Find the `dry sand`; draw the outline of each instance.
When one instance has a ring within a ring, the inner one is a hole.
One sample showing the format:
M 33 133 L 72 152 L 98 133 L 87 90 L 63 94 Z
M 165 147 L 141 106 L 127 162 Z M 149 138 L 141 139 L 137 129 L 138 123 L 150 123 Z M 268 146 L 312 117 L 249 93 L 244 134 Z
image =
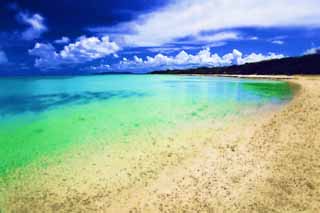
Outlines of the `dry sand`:
M 66 163 L 67 167 L 51 166 L 50 170 L 36 171 L 34 177 L 42 177 L 35 180 L 30 178 L 13 189 L 8 189 L 8 197 L 2 202 L 5 210 L 15 212 L 320 212 L 320 77 L 295 77 L 289 81 L 301 87 L 293 101 L 276 113 L 267 113 L 242 120 L 230 118 L 228 126 L 221 126 L 214 124 L 199 124 L 191 133 L 187 126 L 180 134 L 167 137 L 168 133 L 149 137 L 160 139 L 161 144 L 154 143 L 152 147 L 144 147 L 138 143 L 131 147 L 138 147 L 135 153 L 129 148 L 119 147 L 120 152 L 110 153 L 104 149 L 92 156 L 89 150 L 87 156 Z

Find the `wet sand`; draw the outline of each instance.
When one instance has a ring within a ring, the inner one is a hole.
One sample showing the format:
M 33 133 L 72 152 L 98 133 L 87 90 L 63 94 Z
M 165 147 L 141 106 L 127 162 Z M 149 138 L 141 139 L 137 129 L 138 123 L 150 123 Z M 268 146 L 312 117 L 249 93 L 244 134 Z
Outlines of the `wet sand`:
M 7 195 L 0 203 L 7 212 L 148 212 L 320 212 L 320 77 L 296 77 L 288 81 L 301 86 L 293 100 L 279 111 L 261 112 L 261 114 L 243 119 L 228 117 L 225 125 L 213 122 L 181 127 L 179 132 L 164 132 L 160 135 L 153 135 L 146 132 L 141 136 L 137 135 L 137 142 L 129 146 L 123 145 L 106 150 L 94 147 L 83 153 L 70 153 L 63 157 L 67 161 L 63 165 L 53 164 L 46 169 L 37 169 L 22 182 L 4 190 Z M 140 143 L 143 137 L 153 143 Z

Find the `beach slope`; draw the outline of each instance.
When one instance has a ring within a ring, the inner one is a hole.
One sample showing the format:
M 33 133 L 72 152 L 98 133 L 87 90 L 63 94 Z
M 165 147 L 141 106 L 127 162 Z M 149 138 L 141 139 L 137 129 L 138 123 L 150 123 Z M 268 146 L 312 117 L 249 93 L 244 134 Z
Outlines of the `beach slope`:
M 170 168 L 165 168 L 156 180 L 152 181 L 147 187 L 132 190 L 128 199 L 124 199 L 122 203 L 117 202 L 110 208 L 125 211 L 130 209 L 145 212 L 263 212 L 320 212 L 320 206 L 320 101 L 320 77 L 293 77 L 290 81 L 297 91 L 295 98 L 280 111 L 242 124 L 236 124 L 228 129 L 224 130 L 225 134 L 213 137 L 211 145 L 207 145 L 194 157 Z M 235 134 L 238 130 L 242 133 Z

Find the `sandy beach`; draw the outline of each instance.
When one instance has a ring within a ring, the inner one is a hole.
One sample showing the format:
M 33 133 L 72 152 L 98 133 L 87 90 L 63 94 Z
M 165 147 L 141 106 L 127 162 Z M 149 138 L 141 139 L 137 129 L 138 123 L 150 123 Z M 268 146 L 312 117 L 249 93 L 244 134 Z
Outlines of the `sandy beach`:
M 154 140 L 151 146 L 138 141 L 130 146 L 117 145 L 112 151 L 103 149 L 93 155 L 90 149 L 76 158 L 77 153 L 69 153 L 65 165 L 51 165 L 49 169 L 37 170 L 23 182 L 3 190 L 8 195 L 0 201 L 5 212 L 84 212 L 320 212 L 320 77 L 296 76 L 286 80 L 299 87 L 293 100 L 281 109 L 262 113 L 258 116 L 250 116 L 245 119 L 229 117 L 226 125 L 202 123 L 192 126 L 192 132 L 188 125 L 179 132 L 165 132 L 161 135 L 148 135 L 149 140 Z M 131 149 L 137 149 L 134 153 Z

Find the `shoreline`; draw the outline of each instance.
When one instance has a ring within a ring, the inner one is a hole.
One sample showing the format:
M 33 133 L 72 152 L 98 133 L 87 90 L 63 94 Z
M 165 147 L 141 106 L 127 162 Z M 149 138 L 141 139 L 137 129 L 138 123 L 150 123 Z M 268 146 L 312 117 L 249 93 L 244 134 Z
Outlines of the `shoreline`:
M 7 207 L 12 210 L 21 210 L 32 207 L 40 212 L 97 211 L 124 212 L 180 212 L 184 211 L 239 212 L 296 212 L 300 211 L 317 212 L 320 208 L 320 164 L 318 160 L 320 153 L 320 142 L 316 141 L 320 138 L 320 77 L 296 77 L 285 80 L 296 86 L 297 84 L 301 87 L 290 102 L 277 111 L 244 119 L 229 120 L 231 125 L 206 129 L 199 126 L 199 131 L 180 136 L 176 141 L 188 141 L 187 148 L 180 144 L 172 145 L 172 139 L 164 140 L 165 147 L 161 146 L 161 154 L 151 152 L 147 154 L 142 152 L 136 160 L 133 155 L 126 159 L 118 161 L 120 178 L 129 182 L 102 180 L 95 176 L 107 176 L 112 169 L 105 170 L 102 163 L 109 158 L 89 159 L 93 163 L 97 163 L 96 168 L 87 168 L 82 172 L 81 162 L 75 165 L 79 169 L 78 182 L 68 181 L 69 176 L 63 177 L 58 176 L 63 169 L 57 168 L 45 178 L 37 180 L 37 184 L 44 189 L 33 194 L 25 188 L 24 195 L 10 197 L 15 206 Z M 134 167 L 123 171 L 127 167 L 126 162 L 139 165 L 139 172 Z M 80 178 L 81 174 L 92 174 L 90 179 Z M 71 190 L 64 191 L 68 186 Z M 114 186 L 105 185 L 107 182 Z M 102 151 L 101 157 L 106 153 Z M 158 166 L 160 160 L 163 164 Z M 50 177 L 56 177 L 53 181 Z
M 218 77 L 235 78 L 253 79 L 260 80 L 258 79 L 265 80 L 289 80 L 296 79 L 299 77 L 297 76 L 279 75 L 245 75 L 221 74 L 180 74 L 178 75 L 183 75 L 200 76 L 209 76 Z M 171 74 L 168 74 L 168 75 L 172 75 Z M 172 74 L 173 75 L 175 75 L 176 74 Z
M 299 91 L 296 91 L 294 99 L 282 110 L 274 115 L 270 120 L 263 125 L 263 128 L 256 132 L 253 139 L 250 143 L 257 148 L 262 144 L 266 152 L 261 155 L 262 160 L 267 161 L 273 158 L 268 177 L 257 186 L 257 191 L 260 198 L 260 202 L 255 202 L 255 207 L 264 209 L 268 211 L 291 212 L 305 211 L 306 212 L 318 212 L 320 209 L 320 164 L 317 162 L 320 155 L 320 135 L 318 130 L 320 129 L 320 80 L 319 76 L 295 76 L 287 82 L 300 86 Z

